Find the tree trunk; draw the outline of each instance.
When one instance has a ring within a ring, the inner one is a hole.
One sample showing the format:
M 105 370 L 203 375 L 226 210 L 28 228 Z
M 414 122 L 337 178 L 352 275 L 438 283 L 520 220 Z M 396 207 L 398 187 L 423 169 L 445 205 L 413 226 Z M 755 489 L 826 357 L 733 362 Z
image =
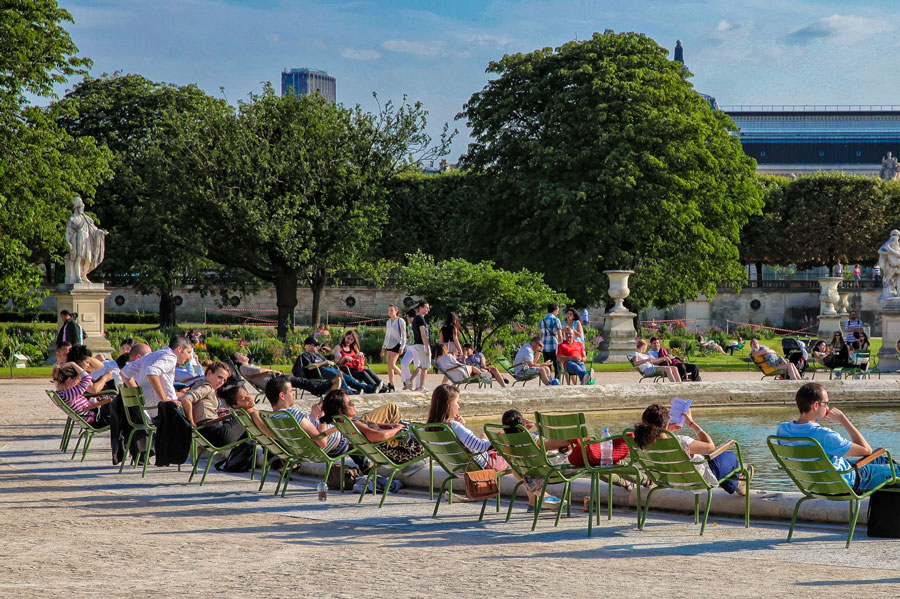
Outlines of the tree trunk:
M 294 313 L 297 303 L 298 277 L 296 271 L 285 270 L 278 272 L 275 279 L 276 301 L 278 310 L 277 325 L 277 336 L 280 341 L 286 341 L 288 332 L 292 331 L 294 326 Z
M 763 283 L 763 263 L 759 261 L 756 262 L 757 276 L 757 287 L 762 289 Z
M 175 300 L 172 290 L 159 290 L 160 299 L 159 302 L 159 326 L 163 329 L 169 328 L 174 329 L 177 325 L 177 320 Z
M 327 283 L 328 273 L 327 269 L 323 268 L 319 268 L 314 270 L 311 276 L 311 282 L 310 287 L 313 296 L 312 300 L 311 319 L 312 326 L 316 327 L 320 324 L 321 316 L 320 311 L 322 294 Z

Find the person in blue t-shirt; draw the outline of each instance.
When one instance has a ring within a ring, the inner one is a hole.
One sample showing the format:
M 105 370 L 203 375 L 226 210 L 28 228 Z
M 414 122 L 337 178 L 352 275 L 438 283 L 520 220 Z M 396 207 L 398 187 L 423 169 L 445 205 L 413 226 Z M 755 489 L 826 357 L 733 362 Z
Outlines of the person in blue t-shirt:
M 837 470 L 851 470 L 842 476 L 859 493 L 867 491 L 894 477 L 894 472 L 900 475 L 900 466 L 896 463 L 892 466 L 886 455 L 882 455 L 854 472 L 852 463 L 846 457 L 863 457 L 872 453 L 872 449 L 861 433 L 844 413 L 838 409 L 829 406 L 828 393 L 822 385 L 817 383 L 806 383 L 798 390 L 795 398 L 801 416 L 793 421 L 780 423 L 776 435 L 784 437 L 811 437 L 819 443 Z M 819 425 L 817 421 L 822 420 L 841 424 L 851 439 L 845 438 L 832 429 Z M 900 485 L 899 479 L 894 487 Z

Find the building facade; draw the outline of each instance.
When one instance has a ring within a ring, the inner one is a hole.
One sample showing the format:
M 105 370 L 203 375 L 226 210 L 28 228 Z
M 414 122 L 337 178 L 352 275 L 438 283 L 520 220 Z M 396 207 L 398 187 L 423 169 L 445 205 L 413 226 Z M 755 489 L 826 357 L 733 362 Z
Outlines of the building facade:
M 292 93 L 298 95 L 303 95 L 319 93 L 331 103 L 336 103 L 336 79 L 321 70 L 304 68 L 283 69 L 281 80 L 281 92 L 283 96 Z

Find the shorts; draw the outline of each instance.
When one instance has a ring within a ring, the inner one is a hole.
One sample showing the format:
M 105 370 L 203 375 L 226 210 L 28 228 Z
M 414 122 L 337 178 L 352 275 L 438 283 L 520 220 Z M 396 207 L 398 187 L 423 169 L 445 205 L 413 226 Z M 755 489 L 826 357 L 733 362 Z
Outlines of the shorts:
M 392 347 L 386 348 L 385 349 L 386 352 L 391 352 L 399 354 L 400 352 L 400 345 L 399 343 Z
M 416 344 L 411 347 L 415 350 L 414 362 L 417 368 L 421 368 L 427 370 L 431 368 L 431 359 L 424 344 Z
M 520 377 L 523 376 L 528 376 L 538 374 L 540 368 L 532 366 L 522 366 L 515 374 Z

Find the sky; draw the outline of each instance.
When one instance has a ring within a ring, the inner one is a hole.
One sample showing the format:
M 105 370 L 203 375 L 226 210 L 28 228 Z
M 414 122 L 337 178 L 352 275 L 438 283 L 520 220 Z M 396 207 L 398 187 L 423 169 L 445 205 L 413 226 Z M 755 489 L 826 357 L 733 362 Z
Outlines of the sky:
M 280 72 L 286 68 L 305 67 L 323 69 L 337 79 L 337 102 L 376 111 L 375 91 L 380 101 L 421 101 L 429 112 L 429 132 L 437 139 L 444 122 L 460 130 L 447 159 L 453 164 L 469 142 L 464 120 L 454 120 L 465 102 L 488 82 L 487 64 L 510 54 L 560 45 L 607 29 L 645 33 L 671 52 L 681 38 L 695 89 L 716 97 L 720 105 L 851 104 L 900 104 L 897 56 L 900 45 L 900 13 L 893 2 L 872 0 L 866 3 L 784 0 L 779 1 L 579 0 L 560 1 L 458 0 L 435 2 L 393 0 L 349 1 L 267 0 L 58 0 L 76 21 L 66 26 L 81 54 L 93 60 L 92 76 L 120 71 L 180 85 L 194 83 L 210 94 L 236 102 L 270 82 L 280 92 Z M 61 95 L 75 82 L 57 88 Z

